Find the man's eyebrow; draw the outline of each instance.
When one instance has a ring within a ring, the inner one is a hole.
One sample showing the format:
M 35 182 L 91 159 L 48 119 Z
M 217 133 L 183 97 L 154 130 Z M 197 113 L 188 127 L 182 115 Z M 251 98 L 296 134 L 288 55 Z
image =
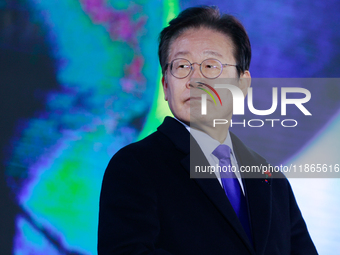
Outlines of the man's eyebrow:
M 219 53 L 215 51 L 207 50 L 203 52 L 204 55 L 208 55 L 216 57 L 223 57 L 222 54 Z M 180 56 L 186 56 L 190 55 L 190 52 L 188 51 L 180 51 L 176 53 L 173 57 L 176 58 Z
M 174 58 L 178 57 L 179 56 L 186 56 L 190 54 L 188 51 L 181 51 L 177 52 L 174 56 Z
M 219 53 L 215 51 L 213 51 L 207 50 L 209 51 L 204 51 L 203 54 L 206 55 L 211 55 L 217 57 L 223 57 L 222 54 Z

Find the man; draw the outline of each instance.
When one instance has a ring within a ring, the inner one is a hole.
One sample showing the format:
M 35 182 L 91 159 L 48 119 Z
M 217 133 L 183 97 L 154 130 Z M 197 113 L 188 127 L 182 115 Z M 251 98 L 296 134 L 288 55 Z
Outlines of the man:
M 98 255 L 107 254 L 256 254 L 284 255 L 293 254 L 310 255 L 317 254 L 288 182 L 285 178 L 270 178 L 262 176 L 251 178 L 239 173 L 231 177 L 223 177 L 223 173 L 195 178 L 190 178 L 190 169 L 194 166 L 210 166 L 216 163 L 221 167 L 233 167 L 239 170 L 242 166 L 268 164 L 263 158 L 245 146 L 225 125 L 216 132 L 205 118 L 201 119 L 197 113 L 201 103 L 201 97 L 196 95 L 199 85 L 211 88 L 208 83 L 195 83 L 194 79 L 207 78 L 210 82 L 217 78 L 229 78 L 239 80 L 238 85 L 245 98 L 250 82 L 249 66 L 251 55 L 249 39 L 242 25 L 231 15 L 220 15 L 218 9 L 211 7 L 200 7 L 186 9 L 160 33 L 159 56 L 163 74 L 163 86 L 165 97 L 175 118 L 167 117 L 157 131 L 141 141 L 129 145 L 117 152 L 111 160 L 104 175 L 100 203 L 98 239 Z M 230 120 L 232 113 L 229 106 L 222 112 L 224 118 Z M 230 105 L 230 92 L 220 97 Z M 208 101 L 208 111 L 216 107 Z

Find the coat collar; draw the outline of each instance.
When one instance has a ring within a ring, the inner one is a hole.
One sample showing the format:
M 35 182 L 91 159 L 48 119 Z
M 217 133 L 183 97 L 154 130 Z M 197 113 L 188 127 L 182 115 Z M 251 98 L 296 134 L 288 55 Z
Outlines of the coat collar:
M 188 154 L 190 153 L 190 136 L 188 131 L 184 126 L 184 125 L 179 122 L 175 119 L 167 116 L 164 120 L 163 123 L 156 129 L 165 135 L 172 141 L 176 148 L 183 152 L 183 153 Z
M 258 173 L 246 173 L 242 174 L 242 178 L 245 189 L 247 200 L 253 235 L 254 247 L 258 255 L 259 254 L 263 254 L 265 250 L 270 229 L 272 209 L 272 188 L 270 178 L 268 183 L 264 181 L 264 177 L 261 171 Z M 268 165 L 267 161 L 261 156 L 244 145 L 238 137 L 231 133 L 231 138 L 233 142 L 236 156 L 238 162 L 240 167 Z
M 237 216 L 225 194 L 223 189 L 217 179 L 212 177 L 210 173 L 205 173 L 198 178 L 194 178 L 196 183 L 229 223 L 244 243 L 249 250 L 251 254 L 255 254 L 254 248 L 257 254 L 262 254 L 265 249 L 268 237 L 271 217 L 271 184 L 265 183 L 263 178 L 259 172 L 256 176 L 248 174 L 242 174 L 242 178 L 247 196 L 248 207 L 250 216 L 254 247 L 252 246 Z M 158 130 L 165 135 L 172 141 L 176 148 L 185 154 L 181 162 L 185 170 L 190 174 L 190 171 L 195 171 L 194 166 L 210 166 L 198 144 L 183 125 L 173 118 L 167 116 L 162 125 L 158 127 Z M 266 164 L 266 160 L 245 146 L 235 135 L 230 132 L 237 160 L 240 168 L 246 166 Z

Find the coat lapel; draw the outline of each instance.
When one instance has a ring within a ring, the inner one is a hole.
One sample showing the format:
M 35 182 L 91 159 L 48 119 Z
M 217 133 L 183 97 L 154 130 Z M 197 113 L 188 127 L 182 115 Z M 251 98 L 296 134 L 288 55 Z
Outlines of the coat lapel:
M 220 212 L 223 216 L 225 218 L 248 249 L 251 254 L 254 254 L 254 249 L 251 244 L 235 212 L 217 178 L 212 177 L 210 173 L 203 173 L 201 178 L 193 178 L 194 180 L 208 198 Z M 190 175 L 190 171 L 195 171 L 194 167 L 198 165 L 199 166 L 210 166 L 206 159 L 202 151 L 199 153 L 195 153 L 195 160 L 191 155 L 187 155 L 181 162 L 183 166 L 188 172 Z M 191 147 L 191 154 L 193 149 Z
M 160 131 L 171 139 L 178 149 L 185 153 L 185 155 L 181 162 L 185 170 L 190 174 L 190 171 L 195 171 L 195 166 L 210 166 L 202 151 L 197 143 L 189 134 L 189 133 L 183 125 L 174 119 L 169 117 L 166 117 L 162 125 L 157 129 Z M 255 254 L 254 249 L 251 244 L 235 212 L 226 196 L 224 191 L 217 179 L 209 173 L 202 173 L 199 178 L 193 178 L 194 180 L 208 198 L 220 212 L 229 223 L 248 249 L 251 254 Z
M 270 184 L 264 183 L 264 179 L 244 179 L 245 186 L 247 197 L 250 219 L 252 219 L 251 224 L 255 249 L 257 254 L 263 254 L 265 250 L 268 238 L 271 221 L 271 194 L 272 196 Z
M 268 178 L 268 184 L 265 180 L 264 176 L 261 172 L 259 173 L 242 174 L 242 178 L 246 194 L 249 214 L 253 236 L 253 241 L 256 254 L 263 254 L 265 250 L 268 238 L 270 226 L 271 225 L 272 193 L 271 180 Z M 244 166 L 253 166 L 268 165 L 265 159 L 245 146 L 236 136 L 231 133 L 232 140 L 236 157 L 240 167 Z

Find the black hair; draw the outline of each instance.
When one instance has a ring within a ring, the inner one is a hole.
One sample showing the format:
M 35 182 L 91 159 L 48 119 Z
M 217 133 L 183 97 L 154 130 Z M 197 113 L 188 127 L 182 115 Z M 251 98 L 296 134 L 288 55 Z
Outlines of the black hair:
M 202 6 L 198 7 L 192 7 L 184 10 L 175 18 L 169 22 L 169 26 L 165 27 L 161 32 L 159 38 L 159 47 L 158 51 L 159 59 L 163 76 L 167 67 L 170 46 L 172 42 L 188 29 L 194 28 L 198 29 L 202 27 L 214 30 L 223 34 L 230 38 L 233 42 L 234 50 L 233 54 L 237 64 L 236 68 L 239 76 L 249 69 L 251 57 L 251 47 L 248 35 L 240 21 L 233 16 L 228 14 L 221 14 L 218 8 L 214 6 Z

